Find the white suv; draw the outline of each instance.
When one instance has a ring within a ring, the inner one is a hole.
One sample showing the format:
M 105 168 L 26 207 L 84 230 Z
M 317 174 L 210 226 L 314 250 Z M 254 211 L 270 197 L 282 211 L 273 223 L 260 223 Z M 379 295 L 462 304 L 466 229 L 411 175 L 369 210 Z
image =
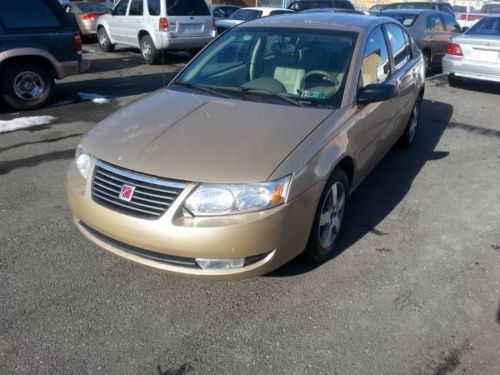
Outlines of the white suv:
M 209 9 L 204 0 L 120 0 L 109 14 L 99 17 L 97 24 L 97 32 L 100 49 L 109 52 L 114 49 L 115 44 L 121 44 L 140 48 L 146 63 L 153 64 L 157 62 L 162 50 L 184 50 L 199 49 L 208 43 L 215 35 L 214 21 Z

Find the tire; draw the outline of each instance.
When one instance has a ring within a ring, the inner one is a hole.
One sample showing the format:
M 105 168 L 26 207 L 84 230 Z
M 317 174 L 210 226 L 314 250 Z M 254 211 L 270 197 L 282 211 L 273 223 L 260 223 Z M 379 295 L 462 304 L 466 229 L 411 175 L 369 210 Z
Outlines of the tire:
M 97 32 L 97 38 L 100 49 L 105 52 L 113 52 L 115 48 L 115 44 L 112 44 L 108 35 L 104 27 L 101 27 Z
M 48 66 L 37 61 L 31 62 L 22 62 L 8 65 L 3 72 L 1 85 L 2 95 L 7 104 L 16 110 L 28 110 L 38 108 L 43 106 L 51 99 L 54 89 L 54 78 L 50 69 Z
M 412 110 L 412 113 L 409 120 L 404 132 L 398 142 L 400 147 L 404 149 L 409 149 L 414 142 L 418 128 L 419 123 L 420 113 L 422 99 L 423 98 L 419 97 L 416 102 Z
M 426 50 L 426 51 L 423 52 L 424 61 L 425 71 L 426 74 L 431 71 L 430 60 L 430 52 Z
M 152 39 L 149 35 L 144 35 L 140 40 L 140 45 L 141 53 L 146 63 L 146 64 L 151 65 L 157 64 L 159 59 L 160 55 L 159 51 L 156 48 Z
M 308 243 L 304 255 L 307 259 L 315 263 L 322 263 L 336 255 L 338 253 L 341 233 L 341 226 L 347 205 L 349 190 L 349 181 L 345 171 L 336 168 L 325 187 L 320 199 L 316 212 Z
M 451 74 L 448 75 L 448 80 L 449 86 L 454 87 L 458 87 L 464 82 L 459 78 Z

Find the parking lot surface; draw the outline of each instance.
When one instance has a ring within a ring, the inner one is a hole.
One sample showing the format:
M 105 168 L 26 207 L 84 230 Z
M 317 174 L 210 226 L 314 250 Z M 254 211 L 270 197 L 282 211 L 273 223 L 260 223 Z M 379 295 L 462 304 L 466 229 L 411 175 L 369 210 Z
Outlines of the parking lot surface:
M 93 64 L 90 72 L 57 83 L 57 95 L 51 106 L 33 112 L 13 113 L 0 103 L 0 121 L 22 116 L 49 115 L 58 119 L 50 125 L 0 134 L 0 374 L 112 373 L 117 374 L 305 374 L 500 374 L 500 90 L 493 85 L 472 84 L 452 89 L 443 75 L 428 77 L 417 142 L 410 151 L 392 150 L 352 196 L 344 230 L 341 255 L 316 268 L 298 258 L 270 275 L 239 281 L 208 281 L 170 275 L 129 262 L 104 251 L 84 239 L 73 224 L 65 198 L 65 171 L 83 134 L 113 111 L 165 85 L 191 56 L 186 54 L 169 55 L 162 66 L 145 66 L 137 50 L 119 49 L 113 54 L 100 53 L 92 43 L 85 49 Z M 81 99 L 80 92 L 108 97 L 109 102 L 101 104 Z

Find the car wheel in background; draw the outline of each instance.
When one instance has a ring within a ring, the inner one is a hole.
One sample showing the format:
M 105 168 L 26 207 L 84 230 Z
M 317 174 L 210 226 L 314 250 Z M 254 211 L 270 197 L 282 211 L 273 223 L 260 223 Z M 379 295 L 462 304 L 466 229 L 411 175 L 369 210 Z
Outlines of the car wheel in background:
M 349 181 L 345 172 L 340 169 L 336 169 L 326 185 L 319 202 L 312 228 L 308 244 L 304 254 L 308 259 L 316 263 L 321 263 L 333 257 L 337 253 L 339 245 L 340 230 L 347 204 L 349 189 Z
M 430 52 L 427 50 L 423 52 L 424 61 L 425 71 L 426 75 L 430 70 Z
M 115 45 L 111 43 L 110 39 L 104 27 L 100 27 L 97 33 L 97 37 L 99 45 L 100 48 L 105 52 L 111 52 L 115 49 Z
M 54 89 L 54 78 L 49 68 L 42 63 L 38 62 L 29 63 L 25 62 L 23 63 L 9 64 L 3 72 L 1 87 L 4 100 L 14 109 L 19 110 L 34 109 L 45 105 L 52 96 Z
M 140 45 L 141 53 L 144 59 L 147 64 L 152 65 L 157 63 L 159 58 L 159 52 L 156 48 L 152 39 L 149 35 L 144 35 L 140 40 Z
M 459 78 L 454 75 L 450 74 L 448 76 L 448 81 L 449 85 L 453 87 L 457 87 L 461 85 L 464 82 Z
M 409 120 L 405 130 L 403 134 L 399 140 L 399 145 L 404 149 L 409 149 L 413 143 L 415 139 L 418 127 L 419 121 L 422 98 L 419 97 L 416 102 L 414 106 Z

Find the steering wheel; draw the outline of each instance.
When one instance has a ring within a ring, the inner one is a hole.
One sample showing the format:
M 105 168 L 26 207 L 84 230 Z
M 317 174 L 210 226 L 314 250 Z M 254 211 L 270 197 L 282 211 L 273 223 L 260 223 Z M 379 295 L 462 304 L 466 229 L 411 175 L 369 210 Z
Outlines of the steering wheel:
M 334 86 L 339 86 L 340 83 L 337 78 L 330 73 L 322 70 L 312 70 L 304 75 L 300 83 L 300 88 L 303 89 L 306 81 L 309 77 L 318 75 L 321 76 L 334 84 Z

